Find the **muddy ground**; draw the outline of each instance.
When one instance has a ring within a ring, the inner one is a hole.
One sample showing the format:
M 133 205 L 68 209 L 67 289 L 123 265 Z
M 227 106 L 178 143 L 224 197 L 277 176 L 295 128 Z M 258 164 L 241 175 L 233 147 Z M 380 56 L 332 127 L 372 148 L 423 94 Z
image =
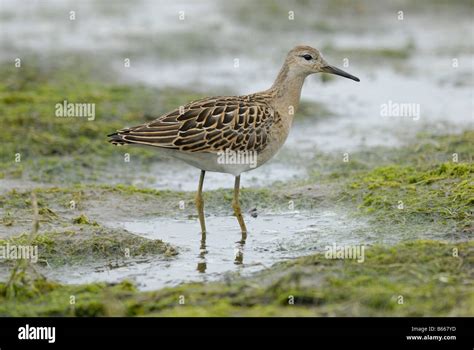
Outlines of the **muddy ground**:
M 116 5 L 113 11 L 105 11 L 100 4 L 85 2 L 79 7 L 83 14 L 93 10 L 109 24 L 99 34 L 90 32 L 90 17 L 73 25 L 58 19 L 65 7 L 53 2 L 34 12 L 4 3 L 2 21 L 10 36 L 0 38 L 0 115 L 3 133 L 0 152 L 0 246 L 37 245 L 38 261 L 32 265 L 13 259 L 0 259 L 0 315 L 214 315 L 299 315 L 376 316 L 408 315 L 467 316 L 473 314 L 473 226 L 474 188 L 472 99 L 472 49 L 459 35 L 473 28 L 465 3 L 438 1 L 428 9 L 402 1 L 388 7 L 343 2 L 293 3 L 291 7 L 301 17 L 295 22 L 270 20 L 288 14 L 288 5 L 278 1 L 242 2 L 229 7 L 213 1 L 187 7 L 192 22 L 175 22 L 175 7 L 161 6 L 159 12 L 150 0 L 141 6 Z M 347 70 L 362 78 L 359 84 L 328 76 L 311 77 L 304 87 L 302 104 L 288 142 L 273 161 L 243 176 L 241 200 L 250 234 L 242 238 L 231 207 L 233 177 L 221 174 L 207 174 L 204 195 L 209 234 L 201 236 L 193 199 L 199 171 L 145 148 L 115 148 L 106 142 L 106 135 L 122 127 L 142 123 L 184 103 L 208 95 L 246 93 L 269 87 L 289 46 L 303 41 L 319 47 L 328 60 L 342 67 L 346 57 L 351 59 Z M 96 104 L 96 119 L 54 117 L 54 106 L 64 100 Z M 380 106 L 389 100 L 421 104 L 420 118 L 387 118 L 380 115 Z M 333 244 L 365 247 L 364 263 L 351 259 L 326 259 L 325 250 Z M 279 42 L 270 48 L 260 45 L 269 28 L 281 34 Z M 248 33 L 250 50 L 240 51 L 233 37 Z M 217 32 L 212 41 L 188 28 L 198 25 L 203 33 Z M 144 21 L 147 12 L 157 13 L 161 20 L 151 23 Z M 184 47 L 198 52 L 192 60 L 181 54 Z M 195 18 L 204 13 L 219 14 L 198 23 Z M 12 56 L 23 57 L 21 69 L 12 64 Z M 132 67 L 124 69 L 122 57 L 132 57 Z M 399 7 L 405 9 L 405 22 L 396 19 Z M 16 26 L 27 15 L 31 26 Z M 240 70 L 233 67 L 235 57 L 241 60 Z M 168 23 L 165 37 L 162 23 Z M 49 19 L 51 26 L 39 25 Z

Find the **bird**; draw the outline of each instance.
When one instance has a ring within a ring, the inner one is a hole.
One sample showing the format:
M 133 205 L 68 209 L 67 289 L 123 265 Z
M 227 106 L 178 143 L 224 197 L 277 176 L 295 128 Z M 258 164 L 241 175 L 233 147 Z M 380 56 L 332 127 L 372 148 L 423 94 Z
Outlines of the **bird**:
M 238 96 L 222 96 L 208 97 L 187 103 L 151 121 L 132 127 L 128 127 L 107 135 L 112 145 L 142 145 L 154 147 L 165 155 L 178 159 L 201 170 L 195 200 L 202 235 L 206 233 L 206 227 L 202 192 L 206 172 L 230 173 L 235 177 L 232 207 L 243 235 L 248 233 L 242 213 L 239 197 L 241 174 L 254 169 L 264 164 L 273 157 L 286 141 L 299 105 L 302 87 L 306 77 L 318 73 L 328 73 L 338 75 L 359 82 L 358 78 L 326 62 L 319 50 L 307 45 L 298 45 L 289 51 L 275 81 L 269 89 L 260 92 Z

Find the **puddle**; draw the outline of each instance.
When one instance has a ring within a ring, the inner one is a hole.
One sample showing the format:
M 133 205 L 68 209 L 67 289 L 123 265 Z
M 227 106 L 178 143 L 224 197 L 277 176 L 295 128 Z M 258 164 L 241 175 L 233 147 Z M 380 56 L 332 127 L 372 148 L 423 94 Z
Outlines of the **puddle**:
M 351 31 L 344 27 L 336 32 L 327 32 L 298 27 L 288 31 L 275 28 L 260 30 L 245 21 L 228 16 L 218 1 L 206 0 L 197 4 L 191 1 L 138 1 L 132 4 L 126 1 L 109 2 L 91 1 L 76 2 L 69 0 L 26 1 L 0 0 L 2 28 L 0 39 L 0 59 L 9 61 L 13 57 L 28 57 L 30 53 L 43 53 L 48 57 L 64 57 L 64 53 L 91 52 L 91 60 L 101 52 L 123 82 L 142 83 L 163 88 L 170 86 L 197 89 L 218 94 L 223 87 L 241 94 L 267 89 L 271 84 L 289 47 L 305 42 L 323 49 L 327 45 L 347 50 L 401 47 L 412 41 L 414 47 L 410 57 L 397 63 L 381 57 L 363 59 L 351 58 L 349 68 L 342 67 L 344 54 L 327 54 L 327 59 L 361 78 L 360 84 L 340 78 L 324 85 L 315 76 L 307 80 L 302 95 L 304 99 L 322 104 L 334 113 L 332 118 L 296 120 L 282 152 L 262 167 L 242 176 L 242 187 L 268 186 L 273 182 L 305 177 L 315 150 L 326 152 L 354 152 L 361 147 L 385 146 L 396 147 L 408 141 L 419 131 L 430 131 L 434 128 L 457 132 L 472 127 L 472 51 L 465 39 L 472 31 L 472 19 L 469 13 L 423 11 L 424 15 L 411 13 L 403 23 L 395 19 L 396 10 L 379 6 L 367 6 L 379 10 L 370 20 L 363 31 Z M 339 244 L 369 244 L 377 238 L 365 225 L 332 211 L 314 213 L 289 213 L 246 218 L 250 232 L 244 245 L 238 242 L 241 238 L 235 217 L 209 217 L 205 249 L 201 249 L 201 236 L 198 232 L 199 224 L 194 220 L 175 220 L 167 218 L 109 223 L 111 227 L 121 227 L 142 236 L 164 240 L 182 249 L 177 259 L 150 259 L 127 265 L 99 269 L 62 267 L 46 274 L 65 283 L 78 283 L 132 279 L 143 289 L 153 289 L 189 281 L 205 281 L 219 278 L 228 272 L 250 273 L 280 261 L 313 253 L 335 242 Z M 200 171 L 177 161 L 164 161 L 152 167 L 152 188 L 195 191 Z M 389 101 L 420 104 L 421 115 L 418 121 L 407 118 L 381 117 L 381 105 Z M 233 179 L 230 175 L 208 173 L 203 190 L 233 187 Z M 324 21 L 325 12 L 308 11 L 297 16 L 311 16 L 311 22 Z M 71 9 L 77 10 L 78 20 L 71 23 L 68 16 Z M 368 17 L 353 16 L 353 24 L 363 24 Z M 131 55 L 132 67 L 123 68 L 123 58 Z M 177 14 L 184 9 L 189 20 L 180 21 Z M 402 233 L 395 233 L 385 240 L 398 241 Z M 0 184 L 1 190 L 14 185 L 3 180 Z M 240 48 L 241 38 L 246 38 L 245 51 Z M 459 59 L 459 67 L 453 68 L 453 58 Z M 189 48 L 184 56 L 179 47 Z M 239 68 L 234 67 L 236 57 L 240 63 Z M 333 21 L 341 22 L 337 15 Z M 279 40 L 273 40 L 276 32 Z
M 108 226 L 120 227 L 147 238 L 161 239 L 180 248 L 180 254 L 172 259 L 164 259 L 154 258 L 123 266 L 111 266 L 99 269 L 86 268 L 76 269 L 71 273 L 71 267 L 58 268 L 46 275 L 63 283 L 87 283 L 101 281 L 114 282 L 126 279 L 134 280 L 140 289 L 148 290 L 177 285 L 183 282 L 216 280 L 231 272 L 247 274 L 269 267 L 274 263 L 310 254 L 324 250 L 327 245 L 338 244 L 369 244 L 367 233 L 361 234 L 363 225 L 330 210 L 312 214 L 288 213 L 277 215 L 262 215 L 255 218 L 247 217 L 246 221 L 249 232 L 244 243 L 235 217 L 207 217 L 208 232 L 203 242 L 199 229 L 199 223 L 194 220 L 159 218 L 152 220 L 130 221 L 118 223 L 108 223 Z

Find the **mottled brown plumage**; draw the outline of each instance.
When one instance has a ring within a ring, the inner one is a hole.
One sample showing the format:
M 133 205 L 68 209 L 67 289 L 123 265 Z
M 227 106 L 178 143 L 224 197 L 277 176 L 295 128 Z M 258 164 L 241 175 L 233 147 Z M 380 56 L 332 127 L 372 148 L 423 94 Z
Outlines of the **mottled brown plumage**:
M 240 151 L 248 150 L 260 152 L 266 147 L 273 127 L 281 121 L 277 112 L 274 111 L 270 104 L 272 94 L 255 94 L 242 96 L 221 96 L 203 99 L 191 102 L 164 115 L 151 122 L 137 126 L 120 130 L 116 133 L 110 135 L 112 144 L 123 144 L 127 143 L 147 145 L 175 150 L 183 152 L 215 152 L 227 150 Z

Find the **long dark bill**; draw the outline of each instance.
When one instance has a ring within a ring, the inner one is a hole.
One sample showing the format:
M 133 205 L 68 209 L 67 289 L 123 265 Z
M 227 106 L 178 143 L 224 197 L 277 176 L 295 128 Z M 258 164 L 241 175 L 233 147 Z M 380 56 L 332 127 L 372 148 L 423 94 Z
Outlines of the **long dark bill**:
M 330 65 L 323 67 L 322 70 L 324 72 L 341 76 L 347 78 L 351 79 L 358 82 L 360 81 L 360 79 L 338 68 Z

